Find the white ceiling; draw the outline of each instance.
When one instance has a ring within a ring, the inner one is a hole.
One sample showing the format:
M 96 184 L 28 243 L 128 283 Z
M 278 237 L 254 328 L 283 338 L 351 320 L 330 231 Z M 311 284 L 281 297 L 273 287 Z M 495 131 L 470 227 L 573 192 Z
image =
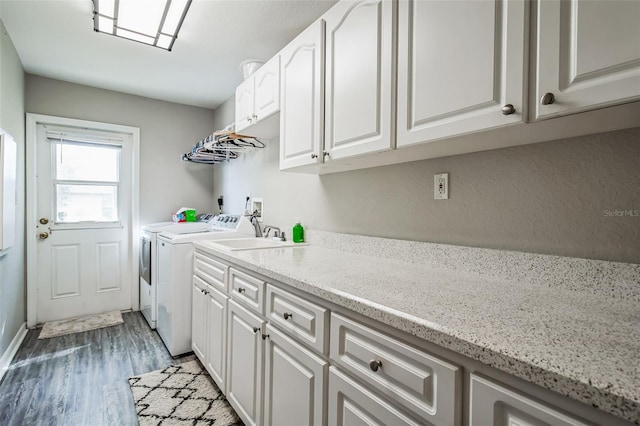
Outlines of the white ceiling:
M 0 0 L 1 16 L 27 73 L 163 100 L 211 108 L 217 107 L 234 93 L 235 88 L 243 79 L 238 65 L 245 59 L 268 60 L 298 34 L 334 4 L 336 0 L 193 0 L 172 52 L 93 31 L 92 0 Z

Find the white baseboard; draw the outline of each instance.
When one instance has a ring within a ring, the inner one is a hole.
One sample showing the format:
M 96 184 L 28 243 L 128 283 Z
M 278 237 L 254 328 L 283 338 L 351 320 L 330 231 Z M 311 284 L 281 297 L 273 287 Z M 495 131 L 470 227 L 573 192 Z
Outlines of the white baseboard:
M 26 327 L 26 323 L 23 323 L 20 327 L 6 351 L 2 355 L 0 359 L 0 382 L 6 372 L 19 348 L 26 336 L 28 331 Z

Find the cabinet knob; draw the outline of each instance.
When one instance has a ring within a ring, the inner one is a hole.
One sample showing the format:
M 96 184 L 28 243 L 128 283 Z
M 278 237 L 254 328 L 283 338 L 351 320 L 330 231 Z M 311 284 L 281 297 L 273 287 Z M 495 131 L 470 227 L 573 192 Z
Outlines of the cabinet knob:
M 501 111 L 503 115 L 511 115 L 515 113 L 516 111 L 515 107 L 511 104 L 507 104 L 502 107 Z
M 249 122 L 253 121 L 252 120 L 250 116 L 247 116 L 246 120 Z
M 327 151 L 323 151 L 323 158 L 329 157 L 330 155 L 331 154 Z
M 549 93 L 545 93 L 540 99 L 540 103 L 543 105 L 549 105 L 554 103 L 555 101 L 555 97 L 553 93 L 547 92 Z
M 240 288 L 242 287 L 238 288 L 238 292 L 241 293 L 245 292 L 247 290 L 244 288 Z
M 318 157 L 319 156 L 315 153 L 311 153 L 311 158 L 314 159 Z
M 291 316 L 292 318 L 292 313 L 284 313 L 283 316 L 285 320 L 288 320 Z
M 375 372 L 380 368 L 382 367 L 382 361 L 380 360 L 372 360 L 369 362 L 369 366 L 371 370 Z
M 260 329 L 259 327 L 258 327 L 253 327 L 253 332 L 256 333 L 261 330 Z
M 262 334 L 262 339 L 265 340 L 270 337 L 269 336 L 268 334 L 267 334 Z
M 252 118 L 257 121 L 258 118 L 256 114 L 253 114 Z

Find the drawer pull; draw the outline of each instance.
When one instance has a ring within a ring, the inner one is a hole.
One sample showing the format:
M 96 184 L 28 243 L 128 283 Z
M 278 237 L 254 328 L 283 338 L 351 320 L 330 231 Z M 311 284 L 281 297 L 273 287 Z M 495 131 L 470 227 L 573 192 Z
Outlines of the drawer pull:
M 253 327 L 253 332 L 256 333 L 261 330 L 259 329 L 261 328 L 256 327 Z
M 283 315 L 283 317 L 286 321 L 287 320 L 292 317 L 293 314 L 291 313 L 286 313 L 286 311 Z
M 239 289 L 238 287 L 238 292 L 241 293 L 245 292 L 247 290 L 244 288 L 240 287 Z
M 380 360 L 372 360 L 369 362 L 369 366 L 371 370 L 375 372 L 380 368 L 382 367 L 382 361 Z

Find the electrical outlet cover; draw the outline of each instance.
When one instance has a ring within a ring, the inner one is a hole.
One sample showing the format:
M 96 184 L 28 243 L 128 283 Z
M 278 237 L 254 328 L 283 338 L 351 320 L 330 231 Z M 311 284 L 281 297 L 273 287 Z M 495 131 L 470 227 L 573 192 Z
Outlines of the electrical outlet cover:
M 449 173 L 442 173 L 440 174 L 434 174 L 434 199 L 438 200 L 449 199 L 448 190 L 448 181 Z

